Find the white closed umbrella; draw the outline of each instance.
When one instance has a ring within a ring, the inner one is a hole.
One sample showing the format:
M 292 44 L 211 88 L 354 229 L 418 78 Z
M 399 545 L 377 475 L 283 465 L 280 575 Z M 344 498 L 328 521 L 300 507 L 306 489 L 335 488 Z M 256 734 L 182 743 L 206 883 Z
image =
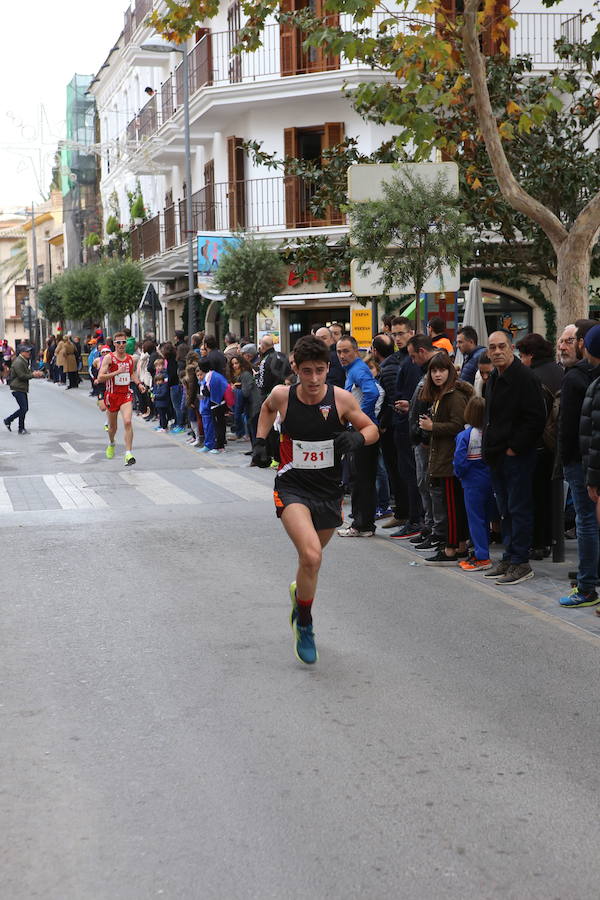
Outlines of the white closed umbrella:
M 486 346 L 488 337 L 483 304 L 481 286 L 480 282 L 478 278 L 473 278 L 470 282 L 465 304 L 465 310 L 462 325 L 468 325 L 472 327 L 476 330 L 478 337 L 478 344 Z M 461 366 L 463 361 L 461 351 L 457 351 L 455 357 L 455 365 Z

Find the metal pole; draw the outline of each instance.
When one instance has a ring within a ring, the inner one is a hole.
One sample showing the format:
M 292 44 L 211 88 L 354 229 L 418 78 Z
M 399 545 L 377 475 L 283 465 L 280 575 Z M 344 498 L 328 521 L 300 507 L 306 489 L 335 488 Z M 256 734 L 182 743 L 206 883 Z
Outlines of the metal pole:
M 195 295 L 194 262 L 194 244 L 192 222 L 192 188 L 189 101 L 189 63 L 187 49 L 184 45 L 183 52 L 183 89 L 184 123 L 185 176 L 187 188 L 186 201 L 187 248 L 188 278 L 188 339 L 191 343 L 191 337 L 195 330 Z
M 379 330 L 378 325 L 378 297 L 372 297 L 371 300 L 372 322 L 372 337 L 376 336 Z
M 34 204 L 32 200 L 31 209 L 32 237 L 32 273 L 33 277 L 31 286 L 33 290 L 33 304 L 29 303 L 33 308 L 33 322 L 30 318 L 30 339 L 34 344 L 37 338 L 38 318 L 38 282 L 37 259 L 37 250 L 35 228 L 35 221 Z

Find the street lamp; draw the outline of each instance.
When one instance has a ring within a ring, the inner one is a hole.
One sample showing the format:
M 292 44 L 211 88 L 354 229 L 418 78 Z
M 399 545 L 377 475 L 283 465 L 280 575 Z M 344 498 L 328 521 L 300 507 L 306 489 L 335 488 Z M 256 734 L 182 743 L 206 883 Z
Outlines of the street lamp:
M 194 330 L 195 322 L 195 307 L 194 302 L 195 296 L 194 273 L 194 252 L 192 226 L 192 191 L 190 130 L 189 109 L 189 62 L 186 47 L 164 42 L 142 44 L 140 50 L 150 52 L 169 53 L 174 52 L 182 54 L 183 76 L 184 141 L 186 196 L 187 251 L 188 263 L 188 337 L 190 341 Z

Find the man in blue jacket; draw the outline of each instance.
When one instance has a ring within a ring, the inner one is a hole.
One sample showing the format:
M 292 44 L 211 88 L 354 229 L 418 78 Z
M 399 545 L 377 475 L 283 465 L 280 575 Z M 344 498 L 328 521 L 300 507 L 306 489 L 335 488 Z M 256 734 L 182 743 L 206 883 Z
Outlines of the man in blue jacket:
M 352 525 L 341 528 L 337 534 L 343 537 L 372 537 L 375 531 L 376 496 L 375 489 L 379 451 L 379 440 L 375 443 L 362 447 L 354 453 L 355 475 L 352 497 Z M 346 374 L 345 388 L 355 396 L 361 409 L 377 425 L 376 406 L 379 397 L 379 389 L 371 372 L 360 356 L 357 342 L 354 337 L 348 335 L 341 338 L 337 343 L 337 354 Z
M 478 335 L 476 330 L 472 326 L 464 325 L 458 330 L 456 342 L 457 348 L 463 355 L 463 361 L 460 373 L 460 379 L 474 385 L 475 379 L 478 369 L 478 364 L 479 358 L 486 349 L 486 348 L 478 344 Z

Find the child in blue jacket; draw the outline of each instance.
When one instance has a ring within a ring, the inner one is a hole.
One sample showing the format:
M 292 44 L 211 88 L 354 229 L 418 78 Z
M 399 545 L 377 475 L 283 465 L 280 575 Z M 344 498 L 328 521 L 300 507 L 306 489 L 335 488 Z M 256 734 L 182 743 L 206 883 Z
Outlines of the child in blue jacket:
M 482 398 L 475 396 L 468 401 L 464 414 L 467 427 L 457 435 L 453 462 L 455 474 L 460 480 L 462 485 L 470 535 L 474 546 L 474 555 L 468 560 L 459 562 L 459 566 L 466 572 L 489 570 L 492 566 L 489 556 L 489 532 L 490 522 L 497 516 L 489 468 L 482 458 L 482 429 L 485 411 L 485 402 Z
M 170 393 L 169 388 L 162 374 L 157 374 L 154 379 L 153 386 L 153 392 L 154 405 L 159 417 L 159 425 L 154 429 L 161 432 L 168 430 L 168 411 L 170 403 Z

